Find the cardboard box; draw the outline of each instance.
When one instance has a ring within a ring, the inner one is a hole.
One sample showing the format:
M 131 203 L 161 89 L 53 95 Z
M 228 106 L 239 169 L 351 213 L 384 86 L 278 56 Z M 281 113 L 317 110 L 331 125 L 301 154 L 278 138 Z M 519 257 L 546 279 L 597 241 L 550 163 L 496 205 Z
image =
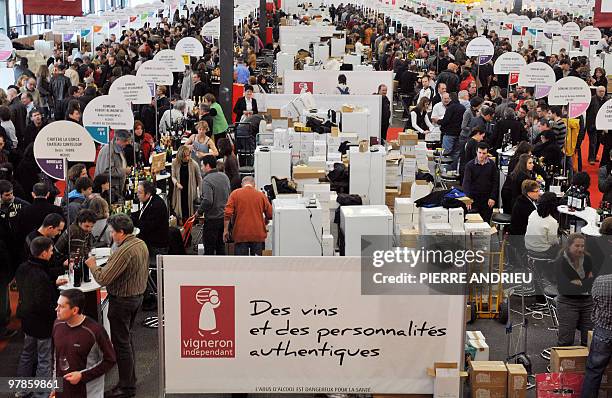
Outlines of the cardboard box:
M 476 354 L 473 360 L 478 361 L 489 361 L 489 351 L 490 353 L 489 347 L 486 342 L 487 341 L 481 340 L 468 340 L 468 344 L 472 347 L 476 349 Z
M 430 194 L 433 188 L 433 184 L 424 180 L 415 180 L 411 187 L 411 192 L 410 197 L 414 199 L 415 201 L 424 197 Z
M 503 361 L 471 361 L 469 370 L 470 378 L 470 383 L 473 389 L 472 393 L 474 394 L 474 387 L 500 387 L 504 389 L 504 394 L 507 383 L 507 369 Z
M 420 230 L 423 235 L 440 236 L 452 236 L 452 229 L 448 223 L 422 223 Z M 421 219 L 422 222 L 422 216 Z
M 323 256 L 334 256 L 334 240 L 333 235 L 329 234 L 322 235 Z
M 315 156 L 321 156 L 325 157 L 327 152 L 327 146 L 326 142 L 323 142 L 315 141 L 313 147 L 313 152 Z
M 326 174 L 325 170 L 304 166 L 297 166 L 293 168 L 293 179 L 317 179 L 325 176 Z
M 448 224 L 449 221 L 448 216 L 448 209 L 441 207 L 434 207 L 430 208 L 422 207 L 419 209 L 420 215 L 420 222 L 421 226 L 428 224 L 439 224 L 441 223 Z
M 368 152 L 369 148 L 369 142 L 366 140 L 361 140 L 359 143 L 359 152 L 366 153 L 364 152 Z
M 464 229 L 463 225 L 464 223 L 464 215 L 463 208 L 451 208 L 449 209 L 448 210 L 448 221 L 451 226 L 453 230 L 457 230 Z
M 394 200 L 394 210 L 395 214 L 414 214 L 417 210 L 413 200 L 410 198 L 396 197 Z
M 525 398 L 526 394 L 527 380 L 528 375 L 526 370 L 522 364 L 506 364 L 508 371 L 508 377 L 507 398 Z
M 346 113 L 352 113 L 354 110 L 354 106 L 350 105 L 343 105 L 341 108 L 341 112 Z
M 330 136 L 333 137 L 338 137 L 338 136 L 340 132 L 339 127 L 334 127 L 336 126 L 332 127 L 331 126 L 331 131 Z
M 455 368 L 454 369 L 442 368 L 435 368 L 434 391 L 434 397 L 439 398 L 460 398 L 460 392 L 461 382 L 459 369 Z
M 592 331 L 588 331 L 587 344 L 587 349 L 591 350 L 590 349 L 590 346 L 592 341 L 593 335 L 593 331 L 591 330 Z
M 413 182 L 403 181 L 400 186 L 400 197 L 406 198 L 410 198 L 411 196 L 411 188 L 413 184 Z
M 475 213 L 470 213 L 465 215 L 465 223 L 483 223 L 484 221 L 480 215 L 481 214 Z
M 551 372 L 556 373 L 564 372 L 581 373 L 585 372 L 586 359 L 588 355 L 588 350 L 586 347 L 576 346 L 571 346 L 569 347 L 552 347 L 550 361 Z
M 272 118 L 273 119 L 280 119 L 281 117 L 281 109 L 279 108 L 267 108 L 267 112 Z
M 472 397 L 477 398 L 506 398 L 506 386 L 502 387 L 496 387 L 472 386 Z
M 484 335 L 483 335 L 481 331 L 466 331 L 466 340 L 481 340 L 485 341 L 486 339 Z

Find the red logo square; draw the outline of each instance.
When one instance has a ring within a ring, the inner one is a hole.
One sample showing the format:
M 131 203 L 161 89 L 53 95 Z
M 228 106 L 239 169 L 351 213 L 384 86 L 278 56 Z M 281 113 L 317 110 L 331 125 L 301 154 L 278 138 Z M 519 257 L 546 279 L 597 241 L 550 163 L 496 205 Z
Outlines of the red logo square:
M 181 358 L 235 358 L 235 303 L 234 286 L 180 286 L 181 335 Z
M 312 93 L 314 94 L 313 87 L 313 82 L 294 82 L 293 87 L 293 94 Z

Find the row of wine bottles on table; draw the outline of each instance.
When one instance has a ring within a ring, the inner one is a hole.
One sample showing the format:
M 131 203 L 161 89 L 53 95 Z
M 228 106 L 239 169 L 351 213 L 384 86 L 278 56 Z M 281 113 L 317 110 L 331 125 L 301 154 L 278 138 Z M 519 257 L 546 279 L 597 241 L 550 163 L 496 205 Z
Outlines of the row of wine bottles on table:
M 80 247 L 76 252 L 73 261 L 72 267 L 72 271 L 73 287 L 80 287 L 82 283 L 87 283 L 91 281 L 90 273 L 89 269 L 85 263 L 85 254 Z
M 567 205 L 570 211 L 579 211 L 583 210 L 587 207 L 588 203 L 589 194 L 586 190 L 576 186 L 572 185 L 568 189 L 566 193 L 567 201 Z

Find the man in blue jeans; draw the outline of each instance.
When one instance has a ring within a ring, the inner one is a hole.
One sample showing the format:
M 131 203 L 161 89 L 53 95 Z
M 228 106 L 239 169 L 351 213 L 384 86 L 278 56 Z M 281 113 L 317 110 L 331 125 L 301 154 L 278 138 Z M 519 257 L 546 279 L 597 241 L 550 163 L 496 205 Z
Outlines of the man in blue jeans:
M 463 116 L 465 112 L 465 107 L 459 103 L 456 93 L 450 93 L 450 103 L 446 106 L 446 110 L 442 119 L 438 123 L 440 127 L 442 135 L 442 146 L 444 150 L 444 155 L 452 158 L 453 160 L 450 166 L 450 170 L 456 170 L 458 165 L 460 151 L 459 138 Z
M 52 336 L 53 326 L 56 316 L 55 307 L 58 296 L 57 286 L 67 283 L 66 279 L 54 279 L 58 272 L 52 268 L 50 260 L 54 253 L 53 241 L 49 238 L 40 236 L 33 239 L 30 245 L 30 259 L 18 267 L 15 277 L 20 294 L 20 298 L 17 313 L 22 322 L 22 328 L 25 335 L 24 344 L 17 371 L 17 377 L 33 377 L 46 378 L 51 377 L 53 368 L 52 363 L 53 354 L 52 343 Z M 39 392 L 32 395 L 34 397 L 48 397 L 48 392 Z
M 592 318 L 594 326 L 594 330 L 586 365 L 586 371 L 581 394 L 581 398 L 596 398 L 601 384 L 602 377 L 612 356 L 612 274 L 598 276 L 595 280 L 592 289 L 592 296 L 594 304 L 594 308 Z

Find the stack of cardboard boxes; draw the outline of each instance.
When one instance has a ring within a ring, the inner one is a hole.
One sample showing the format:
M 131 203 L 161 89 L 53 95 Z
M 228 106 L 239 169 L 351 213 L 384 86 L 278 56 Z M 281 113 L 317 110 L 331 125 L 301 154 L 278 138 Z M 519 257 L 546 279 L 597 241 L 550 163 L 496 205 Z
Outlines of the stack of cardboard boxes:
M 525 398 L 526 394 L 527 380 L 527 373 L 525 369 L 522 365 L 510 364 L 506 365 L 501 361 L 470 361 L 469 376 L 472 397 L 495 398 L 504 398 L 508 397 L 517 398 Z
M 489 361 L 489 347 L 486 342 L 485 336 L 479 331 L 466 331 L 466 340 L 468 344 L 476 350 L 475 357 L 472 359 L 475 361 Z

